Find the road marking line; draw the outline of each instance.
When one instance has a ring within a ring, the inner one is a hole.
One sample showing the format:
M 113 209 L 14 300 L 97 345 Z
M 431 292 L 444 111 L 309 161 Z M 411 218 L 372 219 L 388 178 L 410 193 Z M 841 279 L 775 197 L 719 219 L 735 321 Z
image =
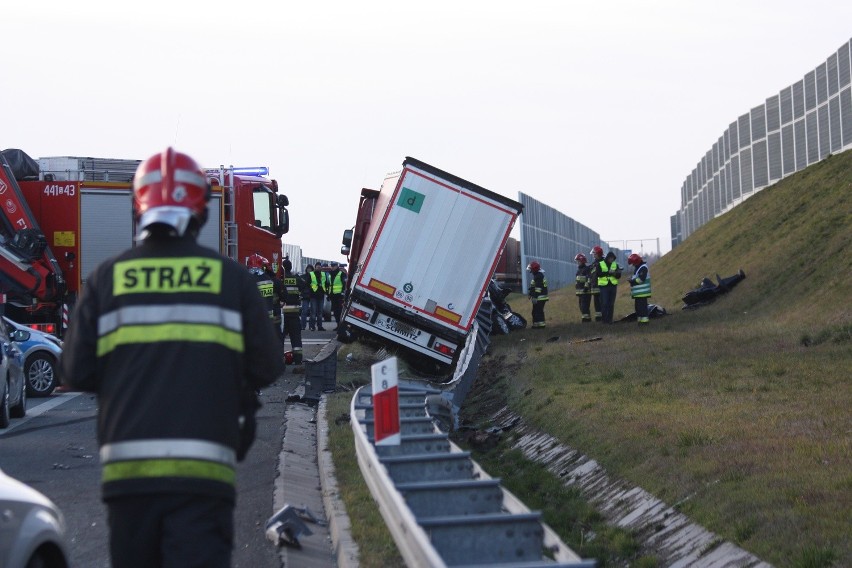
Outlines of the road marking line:
M 5 429 L 0 431 L 0 437 L 14 429 L 26 423 L 31 419 L 41 415 L 54 408 L 72 399 L 86 393 L 80 392 L 68 392 L 64 393 L 59 393 L 52 395 L 49 401 L 38 405 L 32 408 L 28 408 L 26 416 L 20 419 L 13 419 L 12 423 Z

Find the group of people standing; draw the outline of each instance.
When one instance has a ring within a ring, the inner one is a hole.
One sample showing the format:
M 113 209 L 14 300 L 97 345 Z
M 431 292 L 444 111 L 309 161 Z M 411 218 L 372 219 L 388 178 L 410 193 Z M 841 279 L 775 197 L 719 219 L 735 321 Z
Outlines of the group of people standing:
M 592 322 L 591 308 L 594 304 L 595 321 L 607 324 L 613 323 L 614 311 L 618 283 L 622 276 L 623 268 L 617 261 L 615 252 L 609 251 L 605 256 L 601 246 L 594 246 L 590 252 L 592 259 L 591 264 L 583 253 L 578 253 L 574 259 L 577 264 L 575 286 L 582 323 Z M 629 281 L 638 323 L 643 326 L 649 324 L 648 300 L 651 296 L 651 284 L 648 266 L 639 254 L 633 253 L 628 256 L 628 264 L 635 269 Z M 527 268 L 532 275 L 528 289 L 528 295 L 532 303 L 532 328 L 541 328 L 546 327 L 544 310 L 548 297 L 547 279 L 538 261 L 531 261 Z
M 301 329 L 324 331 L 323 323 L 324 319 L 323 308 L 326 296 L 328 297 L 331 307 L 331 315 L 336 323 L 335 331 L 339 328 L 346 287 L 346 272 L 340 268 L 338 261 L 315 266 L 308 263 L 304 273 L 299 277 L 301 297 Z
M 582 322 L 591 323 L 591 307 L 593 302 L 595 311 L 595 320 L 607 324 L 613 323 L 614 307 L 618 284 L 624 270 L 618 263 L 614 252 L 610 251 L 604 256 L 601 246 L 594 246 L 590 252 L 593 258 L 592 264 L 588 264 L 587 256 L 579 252 L 574 259 L 577 264 L 575 286 Z M 647 265 L 640 255 L 633 253 L 628 256 L 628 264 L 634 267 L 633 275 L 628 281 L 631 287 L 631 295 L 633 299 L 638 323 L 642 325 L 649 323 L 648 310 L 648 299 L 651 295 L 651 283 Z

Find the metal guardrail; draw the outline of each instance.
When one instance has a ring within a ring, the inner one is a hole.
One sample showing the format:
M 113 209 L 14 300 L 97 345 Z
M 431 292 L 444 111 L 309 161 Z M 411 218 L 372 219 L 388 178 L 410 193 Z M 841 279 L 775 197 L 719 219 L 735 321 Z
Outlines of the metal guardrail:
M 541 519 L 541 513 L 530 511 L 522 502 L 500 485 L 500 480 L 492 478 L 473 460 L 436 427 L 426 410 L 426 398 L 442 392 L 428 387 L 399 385 L 401 443 L 397 446 L 376 446 L 373 442 L 373 411 L 371 386 L 365 386 L 356 391 L 351 403 L 350 414 L 359 467 L 407 566 L 441 568 L 447 566 L 481 567 L 498 566 L 521 568 L 590 568 L 596 566 L 595 560 L 583 560 L 560 539 Z

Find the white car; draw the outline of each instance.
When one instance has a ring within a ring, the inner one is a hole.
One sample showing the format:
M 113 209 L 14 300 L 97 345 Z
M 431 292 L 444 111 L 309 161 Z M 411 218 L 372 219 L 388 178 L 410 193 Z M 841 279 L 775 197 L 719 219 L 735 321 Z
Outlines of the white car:
M 17 345 L 23 354 L 23 371 L 28 395 L 34 397 L 45 397 L 50 395 L 57 386 L 57 379 L 56 366 L 62 351 L 62 341 L 53 335 L 42 332 L 17 323 L 6 317 L 2 317 L 11 338 Z
M 25 568 L 34 567 L 57 568 L 69 568 L 70 562 L 65 533 L 66 527 L 63 515 L 53 502 L 36 490 L 10 477 L 0 470 L 0 566 L 7 568 Z

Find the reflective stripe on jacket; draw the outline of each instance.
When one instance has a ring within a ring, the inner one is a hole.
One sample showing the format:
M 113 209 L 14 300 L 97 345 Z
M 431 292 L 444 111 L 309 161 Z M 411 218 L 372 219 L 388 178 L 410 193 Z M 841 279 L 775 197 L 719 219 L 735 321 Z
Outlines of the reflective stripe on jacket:
M 283 305 L 283 311 L 285 315 L 290 314 L 299 314 L 301 309 L 300 288 L 299 279 L 294 276 L 284 277 L 282 281 L 283 285 L 283 293 L 281 298 Z
M 528 292 L 529 297 L 537 300 L 538 301 L 545 301 L 549 299 L 548 292 L 547 281 L 543 271 L 533 273 L 532 278 Z
M 101 447 L 100 456 L 103 467 L 102 478 L 104 482 L 146 478 L 159 478 L 190 477 L 217 481 L 233 485 L 235 481 L 236 453 L 233 449 L 223 445 L 203 440 L 185 439 L 148 439 L 109 443 Z
M 649 271 L 646 264 L 642 264 L 641 266 L 635 269 L 633 278 L 630 280 L 631 286 L 631 297 L 636 298 L 651 297 L 651 281 Z
M 589 266 L 585 265 L 578 266 L 575 278 L 576 295 L 586 295 L 591 293 L 590 288 L 590 274 L 591 270 Z

